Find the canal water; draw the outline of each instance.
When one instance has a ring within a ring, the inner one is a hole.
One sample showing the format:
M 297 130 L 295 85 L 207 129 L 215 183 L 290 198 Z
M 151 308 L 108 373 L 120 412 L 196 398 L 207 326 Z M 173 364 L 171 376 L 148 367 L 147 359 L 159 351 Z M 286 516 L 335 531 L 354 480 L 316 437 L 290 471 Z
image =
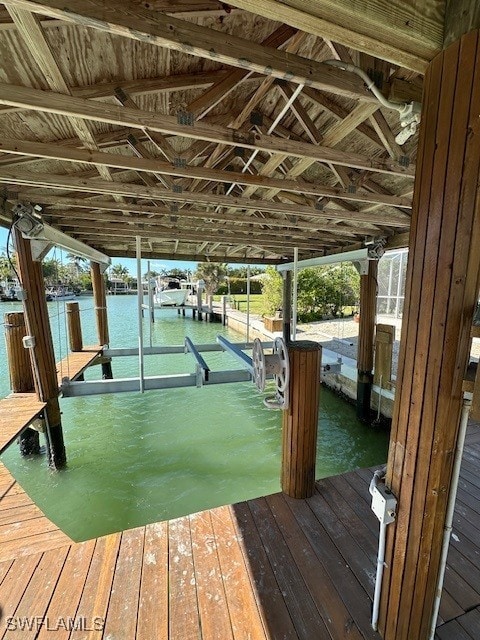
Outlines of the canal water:
M 250 383 L 235 383 L 209 387 L 180 389 L 61 399 L 62 416 L 69 468 L 59 473 L 49 472 L 44 458 L 21 459 L 14 444 L 1 456 L 3 462 L 46 515 L 71 537 L 78 541 L 151 522 L 173 518 L 204 509 L 279 491 L 281 432 L 281 414 L 264 408 L 261 396 Z M 316 475 L 320 478 L 341 473 L 351 469 L 382 463 L 386 459 L 388 440 L 386 432 L 374 430 L 358 422 L 353 407 L 322 388 Z M 232 341 L 242 341 L 242 336 L 216 323 L 208 324 L 179 316 L 173 309 L 158 311 L 152 330 L 152 344 L 182 344 L 186 335 L 196 343 L 214 342 L 216 335 L 222 334 Z M 136 298 L 132 296 L 109 296 L 108 307 L 111 347 L 137 346 L 137 321 Z M 145 374 L 192 373 L 196 367 L 190 354 L 151 356 L 146 358 Z M 64 303 L 48 303 L 58 362 L 66 354 Z M 85 346 L 95 343 L 93 298 L 81 297 L 80 304 Z M 203 354 L 211 370 L 240 369 L 236 360 L 228 354 L 215 352 Z M 138 376 L 138 361 L 136 357 L 113 359 L 114 377 Z M 10 393 L 4 340 L 0 340 L 0 398 Z M 0 303 L 1 323 L 5 312 L 19 310 L 19 304 Z M 86 379 L 100 378 L 100 366 L 86 372 Z M 150 325 L 144 319 L 145 345 L 150 343 Z

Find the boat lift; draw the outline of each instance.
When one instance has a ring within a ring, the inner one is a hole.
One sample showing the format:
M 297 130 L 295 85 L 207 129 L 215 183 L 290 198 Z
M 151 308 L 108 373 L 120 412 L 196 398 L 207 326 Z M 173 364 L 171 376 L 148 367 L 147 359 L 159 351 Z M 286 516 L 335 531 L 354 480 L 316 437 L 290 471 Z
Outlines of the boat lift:
M 207 385 L 252 381 L 253 371 L 252 359 L 242 350 L 253 348 L 251 343 L 232 343 L 219 335 L 216 343 L 211 343 L 195 345 L 190 338 L 186 337 L 183 345 L 173 345 L 146 347 L 142 349 L 142 356 L 190 353 L 194 358 L 196 365 L 195 373 L 160 375 L 162 376 L 144 376 L 141 381 L 139 377 L 84 381 L 72 381 L 64 378 L 61 389 L 63 397 L 71 397 L 106 394 L 111 393 L 135 392 L 141 389 L 145 391 L 161 389 L 170 389 L 184 387 L 200 387 Z M 242 368 L 228 370 L 212 371 L 201 353 L 225 351 L 233 355 L 240 361 Z M 133 356 L 139 356 L 140 351 L 139 347 L 123 348 L 104 349 L 103 355 L 109 358 Z
M 194 373 L 150 376 L 97 380 L 93 381 L 72 381 L 65 377 L 62 383 L 61 390 L 63 397 L 73 397 L 128 392 L 144 391 L 185 387 L 200 387 L 207 385 L 237 382 L 255 381 L 259 390 L 263 391 L 266 377 L 274 377 L 277 384 L 277 391 L 274 397 L 266 399 L 265 403 L 268 408 L 286 408 L 289 396 L 284 392 L 288 384 L 288 360 L 285 346 L 272 343 L 261 343 L 257 340 L 253 343 L 233 343 L 222 336 L 217 336 L 216 343 L 195 345 L 190 338 L 186 337 L 183 345 L 144 347 L 141 351 L 143 356 L 189 353 L 194 357 L 196 368 Z M 235 357 L 241 365 L 242 369 L 212 371 L 201 353 L 202 352 L 224 351 Z M 141 348 L 129 348 L 104 349 L 103 356 L 110 358 L 132 356 L 139 356 Z M 244 349 L 251 349 L 254 345 L 254 359 L 245 353 Z M 264 355 L 263 347 L 273 348 L 273 355 Z M 257 384 L 260 379 L 263 384 Z

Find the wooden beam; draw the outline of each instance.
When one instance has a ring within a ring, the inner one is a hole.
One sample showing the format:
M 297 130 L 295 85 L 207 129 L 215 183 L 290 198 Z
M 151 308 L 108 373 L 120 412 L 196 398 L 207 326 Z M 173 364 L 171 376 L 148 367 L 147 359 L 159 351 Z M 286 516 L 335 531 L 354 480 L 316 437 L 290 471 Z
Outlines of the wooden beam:
M 244 69 L 306 85 L 348 97 L 373 101 L 372 95 L 364 88 L 362 81 L 356 76 L 314 61 L 280 51 L 231 34 L 226 37 L 224 33 L 159 13 L 154 14 L 138 6 L 132 12 L 112 0 L 70 0 L 68 8 L 62 0 L 10 0 L 7 5 L 64 20 L 70 23 L 100 30 L 104 32 L 197 56 Z
M 174 213 L 169 209 L 164 208 L 135 205 L 129 209 L 133 213 L 143 215 L 142 217 L 136 215 L 132 217 L 130 221 L 136 224 L 147 224 L 153 228 L 157 222 L 164 222 L 163 218 L 168 217 L 197 219 L 203 222 L 214 220 L 224 223 L 232 221 L 242 232 L 242 226 L 246 225 L 251 228 L 257 226 L 278 229 L 286 233 L 290 233 L 301 230 L 311 232 L 322 231 L 322 239 L 326 241 L 338 242 L 339 238 L 353 238 L 360 232 L 359 228 L 354 230 L 346 225 L 324 225 L 313 222 L 293 221 L 280 218 L 262 218 L 244 215 L 240 219 L 238 215 L 222 213 L 207 213 L 193 209 L 180 209 Z M 100 206 L 91 207 L 84 211 L 85 206 L 80 199 L 77 204 L 70 205 L 68 209 L 64 208 L 60 211 L 50 208 L 44 214 L 50 219 L 55 220 L 57 224 L 72 224 L 76 219 L 83 220 L 91 220 L 101 222 L 125 222 L 128 229 L 128 220 L 121 218 L 113 213 L 98 213 L 98 211 L 112 211 L 107 203 L 100 202 Z M 62 198 L 62 203 L 69 198 Z M 82 213 L 75 211 L 82 208 Z M 45 199 L 40 197 L 38 203 Z M 154 215 L 150 212 L 154 209 Z
M 115 206 L 114 210 L 125 210 L 142 216 L 133 215 L 130 221 L 137 223 L 144 223 L 154 225 L 164 217 L 189 218 L 205 221 L 232 222 L 242 231 L 242 226 L 246 225 L 250 227 L 256 226 L 278 228 L 292 232 L 302 230 L 311 232 L 318 231 L 325 232 L 323 237 L 338 241 L 337 235 L 352 237 L 362 233 L 365 229 L 354 229 L 346 225 L 319 224 L 315 222 L 308 222 L 278 218 L 260 218 L 253 215 L 244 215 L 240 217 L 236 214 L 208 212 L 185 208 L 173 213 L 171 209 L 138 205 L 124 205 L 119 209 L 120 204 Z M 51 207 L 45 211 L 45 215 L 56 220 L 72 222 L 76 219 L 102 221 L 120 222 L 124 221 L 128 224 L 129 220 L 121 218 L 113 213 L 111 203 L 103 202 L 88 203 L 82 200 L 63 198 L 57 198 L 59 211 Z M 45 200 L 55 201 L 54 197 L 40 197 L 34 201 L 43 204 Z M 108 214 L 97 212 L 108 210 Z M 18 199 L 22 199 L 22 195 L 18 193 Z
M 403 166 L 389 159 L 368 158 L 340 151 L 271 136 L 236 131 L 223 127 L 198 123 L 193 126 L 179 123 L 177 118 L 156 114 L 148 111 L 138 110 L 66 96 L 61 94 L 41 91 L 36 89 L 0 84 L 0 103 L 28 107 L 33 110 L 134 128 L 143 130 L 148 129 L 155 132 L 175 134 L 189 138 L 202 139 L 230 146 L 237 146 L 254 150 L 258 148 L 271 153 L 283 153 L 297 157 L 349 166 L 376 172 L 389 173 L 414 177 L 414 168 Z
M 142 197 L 149 200 L 154 199 L 177 202 L 190 202 L 196 204 L 230 207 L 237 209 L 310 216 L 327 219 L 337 219 L 376 224 L 385 224 L 390 226 L 409 227 L 409 217 L 398 212 L 392 213 L 364 213 L 360 211 L 321 210 L 306 206 L 292 205 L 262 200 L 257 200 L 205 193 L 189 192 L 175 193 L 159 188 L 127 183 L 111 183 L 98 180 L 83 180 L 68 176 L 59 176 L 48 174 L 31 173 L 19 170 L 15 171 L 0 170 L 0 183 L 25 184 L 50 187 L 76 191 L 87 191 L 112 195 L 136 197 Z
M 443 46 L 447 47 L 456 40 L 469 31 L 480 28 L 480 4 L 475 0 L 446 0 L 443 41 Z
M 126 140 L 137 149 L 141 149 L 138 155 L 143 160 L 120 154 L 113 154 L 61 147 L 56 145 L 8 139 L 0 139 L 0 148 L 12 154 L 94 165 L 102 165 L 114 168 L 176 177 L 193 178 L 201 180 L 210 180 L 228 184 L 234 182 L 238 184 L 267 188 L 274 188 L 278 191 L 287 191 L 321 197 L 325 196 L 368 203 L 407 208 L 411 208 L 411 199 L 389 195 L 375 194 L 349 193 L 347 189 L 338 189 L 300 181 L 290 180 L 286 178 L 271 178 L 263 175 L 263 169 L 259 175 L 192 166 L 178 167 L 154 158 L 142 143 L 137 140 L 135 136 L 129 135 Z M 272 173 L 269 168 L 265 173 Z
M 169 93 L 173 91 L 183 91 L 191 89 L 200 89 L 208 87 L 214 83 L 220 82 L 229 74 L 229 70 L 200 71 L 197 73 L 173 75 L 135 80 L 119 80 L 112 82 L 74 87 L 69 87 L 71 95 L 88 99 L 101 100 L 112 97 L 115 91 L 119 87 L 132 96 Z M 0 115 L 21 111 L 25 109 L 17 107 L 1 106 Z M 258 79 L 258 74 L 252 74 L 247 80 L 253 80 Z
M 44 35 L 38 16 L 9 5 L 7 8 L 24 42 L 36 63 L 45 77 L 48 84 L 51 89 L 71 97 L 71 92 L 61 72 L 54 55 Z M 87 123 L 82 118 L 72 117 L 71 123 L 74 130 L 87 149 L 99 151 L 94 137 Z M 105 165 L 98 165 L 97 170 L 101 177 L 105 180 L 114 182 L 109 170 Z
M 194 242 L 200 239 L 210 242 L 218 242 L 238 245 L 242 242 L 251 246 L 270 247 L 274 248 L 293 247 L 297 246 L 305 249 L 322 250 L 324 246 L 321 237 L 300 239 L 295 237 L 285 236 L 280 238 L 272 237 L 271 233 L 260 236 L 256 233 L 241 233 L 237 230 L 234 234 L 224 233 L 216 226 L 211 229 L 204 227 L 198 227 L 194 229 L 182 229 L 168 226 L 142 229 L 136 226 L 131 230 L 117 227 L 111 223 L 97 223 L 89 221 L 75 221 L 75 224 L 65 224 L 60 227 L 68 234 L 72 232 L 76 235 L 98 236 L 129 237 L 139 235 L 155 241 L 154 238 Z
M 261 229 L 254 228 L 254 224 L 245 219 L 240 223 L 229 218 L 222 220 L 218 215 L 210 218 L 188 210 L 181 210 L 173 214 L 169 212 L 152 218 L 132 218 L 136 229 L 150 230 L 152 237 L 158 232 L 164 232 L 169 228 L 174 236 L 177 232 L 194 230 L 199 235 L 205 230 L 210 234 L 214 228 L 221 233 L 229 232 L 233 235 L 239 233 L 241 239 L 241 234 L 246 232 L 254 234 L 257 242 L 272 239 L 272 227 L 275 231 L 276 240 L 281 240 L 285 237 L 302 243 L 304 241 L 312 242 L 312 236 L 315 236 L 315 240 L 327 245 L 337 244 L 338 238 L 326 227 L 309 227 L 297 226 L 286 221 L 274 220 L 274 224 L 270 226 L 270 220 L 253 219 L 257 225 L 262 222 Z M 51 211 L 46 213 L 57 226 L 74 226 L 77 233 L 82 227 L 92 230 L 105 223 L 112 231 L 121 229 L 131 234 L 133 229 L 125 224 L 123 219 L 117 215 L 106 213 L 99 214 L 91 212 L 72 212 L 73 216 L 63 212 L 54 216 Z M 353 241 L 354 234 L 348 232 L 347 237 Z
M 234 69 L 218 81 L 213 84 L 207 91 L 190 103 L 187 110 L 196 115 L 197 120 L 203 117 L 222 100 L 244 79 L 251 75 L 251 71 L 240 69 Z M 261 43 L 265 46 L 278 48 L 296 33 L 296 30 L 286 25 L 281 25 Z
M 442 47 L 443 37 L 443 22 L 444 4 L 443 0 L 428 0 L 424 2 L 404 2 L 404 0 L 371 0 L 353 3 L 348 0 L 326 0 L 320 3 L 316 0 L 233 0 L 230 4 L 274 20 L 280 15 L 283 22 L 308 33 L 327 38 L 356 50 L 359 50 L 403 67 L 424 73 L 428 63 Z

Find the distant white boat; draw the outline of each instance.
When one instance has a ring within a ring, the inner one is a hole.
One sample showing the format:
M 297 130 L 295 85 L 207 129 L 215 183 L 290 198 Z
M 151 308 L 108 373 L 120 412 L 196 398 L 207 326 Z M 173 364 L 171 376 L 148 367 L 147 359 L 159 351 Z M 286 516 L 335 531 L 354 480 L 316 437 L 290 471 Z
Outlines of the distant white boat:
M 74 291 L 68 287 L 61 286 L 46 288 L 46 293 L 47 301 L 66 301 L 73 300 L 77 297 Z
M 153 297 L 154 307 L 176 306 L 180 306 L 184 305 L 190 290 L 186 287 L 182 287 L 181 280 L 175 277 L 163 276 L 165 277 L 158 277 L 156 283 L 154 295 Z

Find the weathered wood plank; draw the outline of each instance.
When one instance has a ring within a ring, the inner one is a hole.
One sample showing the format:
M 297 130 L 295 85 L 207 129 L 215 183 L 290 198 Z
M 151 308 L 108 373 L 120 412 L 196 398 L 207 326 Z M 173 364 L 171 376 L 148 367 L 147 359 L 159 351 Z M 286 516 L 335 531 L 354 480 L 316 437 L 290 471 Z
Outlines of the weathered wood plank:
M 169 602 L 169 640 L 182 640 L 186 638 L 195 638 L 200 637 L 200 614 L 198 608 L 191 536 L 189 518 L 169 521 L 169 573 L 170 579 Z
M 113 581 L 110 594 L 103 632 L 105 637 L 121 637 L 126 640 L 135 640 L 139 601 L 141 575 L 145 529 L 143 527 L 125 531 L 122 533 L 120 546 L 116 563 Z
M 151 524 L 145 526 L 145 537 L 138 613 L 137 632 L 137 638 L 168 638 L 168 601 L 169 593 L 168 540 L 168 524 L 164 522 Z
M 226 596 L 223 581 L 223 573 L 219 562 L 216 539 L 213 531 L 210 513 L 208 511 L 190 515 L 190 525 L 197 600 L 203 640 L 214 640 L 221 638 L 227 640 L 233 640 L 233 632 L 229 615 Z
M 32 423 L 45 409 L 46 403 L 38 401 L 36 394 L 31 393 L 27 394 L 14 394 L 8 397 L 0 399 L 0 453 L 8 447 L 28 425 Z
M 95 540 L 91 540 L 70 547 L 61 573 L 53 591 L 52 596 L 45 614 L 51 625 L 43 626 L 37 636 L 38 640 L 67 640 L 70 636 L 69 620 L 74 616 L 66 616 L 65 611 L 76 612 L 84 588 L 86 576 L 88 572 L 95 547 Z M 92 628 L 95 624 L 94 620 L 85 620 L 85 626 Z M 83 620 L 74 617 L 73 624 L 83 624 Z
M 63 547 L 45 552 L 40 560 L 36 565 L 27 585 L 15 609 L 15 615 L 17 619 L 26 619 L 27 627 L 22 630 L 22 638 L 26 640 L 36 638 L 43 624 L 42 620 L 45 615 L 51 596 L 63 567 L 70 547 Z M 5 640 L 11 640 L 18 636 L 18 628 L 7 629 L 4 636 Z M 31 559 L 27 558 L 26 563 Z
M 270 562 L 251 513 L 247 503 L 239 503 L 231 507 L 235 527 L 239 534 L 241 541 L 241 546 L 251 583 L 254 587 L 254 592 L 259 610 L 263 620 L 267 637 L 281 637 L 287 640 L 295 640 L 298 636 L 285 600 L 278 587 L 273 568 Z
M 121 534 L 114 534 L 96 539 L 94 553 L 88 571 L 79 605 L 76 611 L 77 616 L 92 622 L 96 620 L 103 629 L 106 617 L 121 538 Z M 71 640 L 85 640 L 85 632 L 77 628 L 70 636 Z M 87 638 L 98 639 L 98 632 L 89 634 Z

